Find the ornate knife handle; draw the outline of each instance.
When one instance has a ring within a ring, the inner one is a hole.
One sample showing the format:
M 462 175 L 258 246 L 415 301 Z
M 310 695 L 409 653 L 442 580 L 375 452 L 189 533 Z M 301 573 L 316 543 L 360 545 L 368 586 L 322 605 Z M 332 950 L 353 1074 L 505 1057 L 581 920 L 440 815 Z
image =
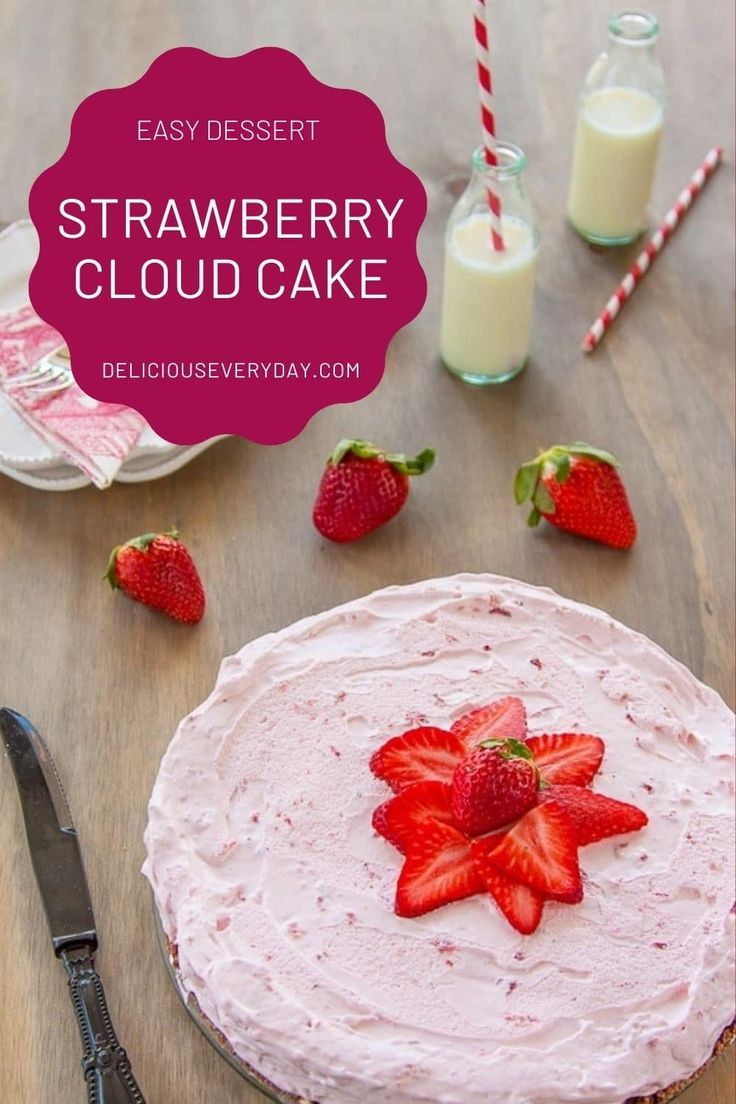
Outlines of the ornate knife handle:
M 61 949 L 59 956 L 68 975 L 68 983 L 84 1049 L 82 1067 L 87 1085 L 89 1104 L 145 1104 L 144 1098 L 133 1075 L 127 1055 L 117 1038 L 110 1017 L 101 980 L 95 968 L 93 947 L 86 945 Z

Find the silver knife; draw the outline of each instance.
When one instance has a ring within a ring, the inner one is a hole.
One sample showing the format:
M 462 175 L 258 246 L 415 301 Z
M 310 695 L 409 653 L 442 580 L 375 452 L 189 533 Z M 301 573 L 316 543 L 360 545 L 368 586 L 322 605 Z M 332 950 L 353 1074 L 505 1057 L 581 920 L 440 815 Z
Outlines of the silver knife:
M 26 718 L 10 709 L 4 707 L 0 712 L 0 730 L 16 779 L 34 871 L 46 913 L 55 953 L 64 966 L 83 1044 L 82 1068 L 87 1086 L 89 1104 L 146 1104 L 132 1072 L 128 1058 L 114 1031 L 100 978 L 94 966 L 97 937 L 92 906 L 76 833 L 55 766 L 38 732 Z

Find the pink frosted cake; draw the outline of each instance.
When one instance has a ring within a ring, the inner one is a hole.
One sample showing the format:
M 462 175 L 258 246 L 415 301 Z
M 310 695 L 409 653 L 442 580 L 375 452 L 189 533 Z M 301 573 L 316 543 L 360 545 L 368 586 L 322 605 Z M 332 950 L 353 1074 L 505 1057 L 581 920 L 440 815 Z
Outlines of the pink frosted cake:
M 605 615 L 545 590 L 490 575 L 462 575 L 381 591 L 252 642 L 223 663 L 213 695 L 181 724 L 163 760 L 150 803 L 145 870 L 175 962 L 178 982 L 238 1059 L 285 1094 L 326 1104 L 544 1104 L 552 1101 L 608 1104 L 670 1091 L 690 1079 L 727 1037 L 734 1014 L 734 718 L 721 699 L 654 644 Z M 513 773 L 513 825 L 500 828 L 471 802 L 508 770 Z M 470 739 L 480 716 L 494 722 Z

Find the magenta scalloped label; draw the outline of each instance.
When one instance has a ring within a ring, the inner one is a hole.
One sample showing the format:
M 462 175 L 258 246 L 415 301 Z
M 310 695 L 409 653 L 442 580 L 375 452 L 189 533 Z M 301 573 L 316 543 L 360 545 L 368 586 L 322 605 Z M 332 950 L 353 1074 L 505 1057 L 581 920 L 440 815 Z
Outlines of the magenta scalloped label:
M 271 445 L 293 439 L 317 411 L 331 404 L 352 402 L 369 394 L 381 380 L 389 340 L 422 309 L 427 284 L 416 254 L 416 239 L 426 211 L 426 195 L 418 177 L 390 153 L 381 111 L 364 93 L 323 85 L 293 53 L 268 46 L 232 59 L 188 47 L 167 51 L 132 86 L 95 92 L 76 109 L 66 153 L 36 180 L 30 195 L 30 213 L 40 238 L 40 255 L 29 284 L 33 307 L 66 339 L 77 383 L 92 397 L 136 408 L 167 440 L 187 445 L 226 432 Z

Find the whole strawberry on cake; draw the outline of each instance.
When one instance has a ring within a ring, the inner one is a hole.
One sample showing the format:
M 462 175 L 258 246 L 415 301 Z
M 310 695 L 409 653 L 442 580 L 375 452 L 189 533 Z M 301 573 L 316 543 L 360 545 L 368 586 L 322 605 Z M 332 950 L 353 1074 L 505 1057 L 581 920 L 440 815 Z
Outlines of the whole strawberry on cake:
M 611 1104 L 645 1096 L 665 1100 L 697 1074 L 729 1037 L 734 1013 L 733 875 L 734 717 L 719 697 L 658 647 L 604 614 L 544 590 L 499 577 L 463 575 L 378 592 L 255 641 L 224 662 L 213 695 L 181 725 L 165 756 L 150 802 L 146 865 L 181 992 L 214 1028 L 236 1058 L 287 1097 L 328 1104 L 588 1104 Z

